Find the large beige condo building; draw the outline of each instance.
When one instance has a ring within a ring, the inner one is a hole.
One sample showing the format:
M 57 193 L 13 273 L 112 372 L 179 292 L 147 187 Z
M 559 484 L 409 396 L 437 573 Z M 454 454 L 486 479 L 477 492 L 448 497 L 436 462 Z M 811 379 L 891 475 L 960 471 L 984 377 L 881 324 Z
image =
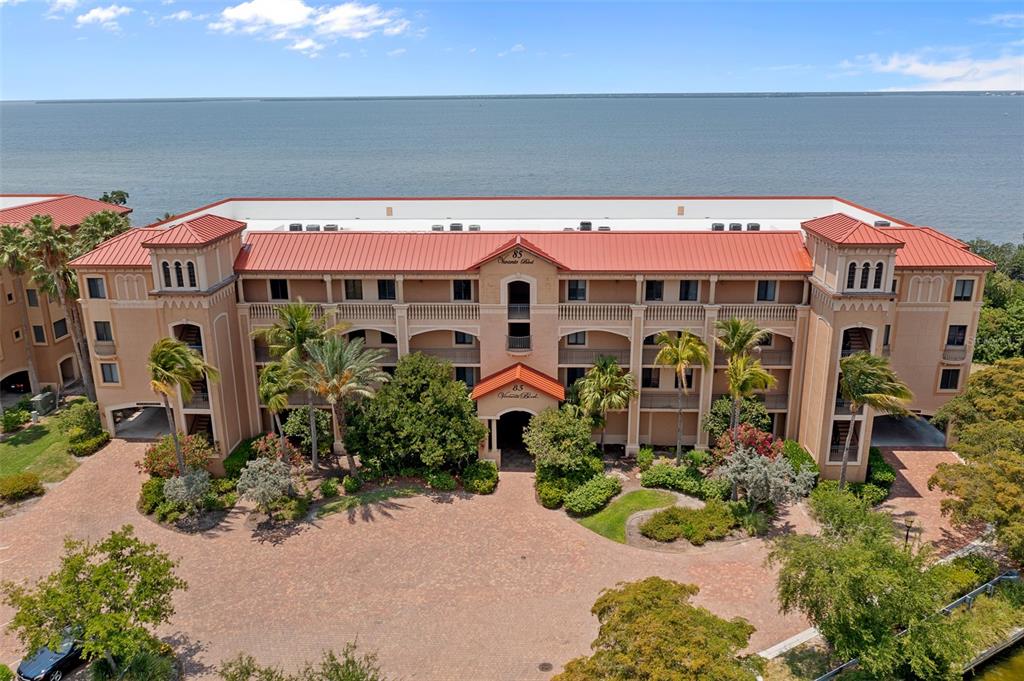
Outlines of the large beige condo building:
M 480 454 L 500 460 L 502 447 L 516 447 L 528 416 L 557 405 L 570 385 L 601 355 L 611 355 L 635 375 L 641 392 L 628 409 L 609 415 L 607 439 L 633 453 L 641 444 L 674 445 L 677 411 L 683 408 L 685 443 L 708 445 L 701 421 L 715 398 L 726 392 L 725 359 L 714 347 L 715 321 L 732 317 L 749 318 L 772 333 L 758 354 L 779 381 L 762 396 L 777 435 L 799 439 L 819 461 L 826 476 L 837 477 L 840 448 L 849 427 L 849 410 L 837 396 L 839 359 L 859 349 L 886 355 L 915 393 L 914 410 L 927 416 L 962 388 L 968 372 L 988 263 L 956 239 L 833 197 L 539 197 L 511 198 L 228 199 L 114 238 L 75 261 L 100 406 L 107 427 L 115 432 L 123 414 L 160 404 L 148 386 L 145 355 L 159 337 L 173 335 L 198 349 L 222 373 L 220 382 L 197 385 L 192 401 L 175 404 L 175 419 L 184 432 L 209 432 L 223 457 L 242 439 L 271 427 L 256 395 L 258 371 L 271 357 L 250 332 L 275 321 L 277 306 L 302 299 L 328 322 L 348 322 L 348 333 L 386 351 L 387 364 L 417 350 L 450 361 L 456 376 L 472 387 L 479 417 L 490 428 Z M 701 336 L 713 353 L 712 369 L 693 368 L 685 377 L 689 392 L 680 399 L 671 369 L 655 366 L 654 334 L 686 330 Z M 858 418 L 853 479 L 863 479 L 874 415 Z

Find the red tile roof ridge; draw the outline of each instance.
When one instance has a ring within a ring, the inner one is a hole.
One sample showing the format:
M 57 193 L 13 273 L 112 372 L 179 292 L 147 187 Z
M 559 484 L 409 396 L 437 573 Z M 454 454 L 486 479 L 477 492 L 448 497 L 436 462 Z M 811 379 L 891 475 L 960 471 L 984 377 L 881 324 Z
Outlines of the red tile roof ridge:
M 900 240 L 886 233 L 879 228 L 844 213 L 839 212 L 800 222 L 804 230 L 833 243 L 851 245 L 887 245 L 902 244 Z
M 521 362 L 517 362 L 480 380 L 473 389 L 471 395 L 471 399 L 478 399 L 514 382 L 523 382 L 560 401 L 565 398 L 565 388 L 556 379 Z
M 201 245 L 214 242 L 245 229 L 247 223 L 210 213 L 206 213 L 196 217 L 166 228 L 154 228 L 157 233 L 142 244 L 144 247 L 159 246 L 180 246 Z
M 114 212 L 123 215 L 133 211 L 130 207 L 111 204 L 87 197 L 72 194 L 54 195 L 40 195 L 46 197 L 39 200 L 0 209 L 0 224 L 23 224 L 36 215 L 49 215 L 58 226 L 77 226 L 86 217 L 91 214 L 106 211 Z

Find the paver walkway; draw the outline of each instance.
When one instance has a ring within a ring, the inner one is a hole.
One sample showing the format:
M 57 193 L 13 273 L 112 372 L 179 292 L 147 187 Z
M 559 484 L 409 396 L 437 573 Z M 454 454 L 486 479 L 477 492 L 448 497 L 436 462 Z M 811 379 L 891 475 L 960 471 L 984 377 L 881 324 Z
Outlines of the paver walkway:
M 95 539 L 128 522 L 143 539 L 157 542 L 177 560 L 190 589 L 176 597 L 177 616 L 161 634 L 174 637 L 194 679 L 210 678 L 217 662 L 247 650 L 264 662 L 293 666 L 356 638 L 366 650 L 376 650 L 386 671 L 404 679 L 515 680 L 548 679 L 552 672 L 537 668 L 547 662 L 557 671 L 570 658 L 587 653 L 598 626 L 588 610 L 602 589 L 623 581 L 655 575 L 700 585 L 698 603 L 725 617 L 744 616 L 757 627 L 749 648 L 756 651 L 803 630 L 807 623 L 798 615 L 779 616 L 773 595 L 774 577 L 764 566 L 765 544 L 759 540 L 696 556 L 655 553 L 611 542 L 578 525 L 562 513 L 544 510 L 534 499 L 531 473 L 502 473 L 498 491 L 491 496 L 398 499 L 352 513 L 327 516 L 278 544 L 255 540 L 238 512 L 205 536 L 187 536 L 163 528 L 138 515 L 134 507 L 142 478 L 132 465 L 145 445 L 116 440 L 26 512 L 0 520 L 0 546 L 7 546 L 0 562 L 0 579 L 36 578 L 54 569 L 65 534 Z M 1 632 L 0 661 L 14 662 L 23 652 L 11 633 Z M 8 621 L 12 612 L 0 605 L 0 625 Z

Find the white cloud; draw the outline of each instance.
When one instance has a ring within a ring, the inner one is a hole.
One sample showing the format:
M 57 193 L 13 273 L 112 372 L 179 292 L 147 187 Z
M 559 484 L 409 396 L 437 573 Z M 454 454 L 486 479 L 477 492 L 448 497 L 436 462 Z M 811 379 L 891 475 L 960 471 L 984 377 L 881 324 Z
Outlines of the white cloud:
M 208 15 L 202 14 L 197 15 L 188 10 L 181 10 L 168 15 L 163 16 L 163 20 L 180 21 L 186 21 L 195 20 L 200 21 L 206 19 Z
M 51 0 L 49 3 L 48 14 L 62 13 L 66 13 L 76 9 L 79 4 L 79 0 Z
M 307 56 L 312 57 L 318 56 L 319 52 L 324 49 L 324 45 L 310 38 L 307 38 L 298 40 L 289 45 L 287 49 L 299 52 Z
M 385 53 L 389 57 L 398 57 L 403 55 L 408 51 L 404 48 L 396 48 L 398 49 L 391 50 Z
M 1005 53 L 997 57 L 986 59 L 975 58 L 966 53 L 943 59 L 926 58 L 919 53 L 895 53 L 888 56 L 872 54 L 858 56 L 855 60 L 846 60 L 839 65 L 849 76 L 864 71 L 905 76 L 917 80 L 909 85 L 887 88 L 893 90 L 985 91 L 990 90 L 1024 90 L 1024 54 Z
M 116 5 L 111 5 L 107 7 L 96 7 L 81 15 L 76 18 L 76 23 L 78 27 L 93 24 L 97 24 L 106 30 L 117 31 L 120 27 L 117 21 L 118 18 L 130 14 L 133 10 L 128 7 Z
M 525 47 L 522 43 L 517 43 L 507 50 L 499 53 L 498 54 L 499 57 L 504 57 L 510 54 L 515 53 L 519 53 L 527 51 Z
M 1007 13 L 995 14 L 980 20 L 977 23 L 1000 26 L 1006 28 L 1024 28 L 1024 12 L 1018 12 L 1016 13 Z

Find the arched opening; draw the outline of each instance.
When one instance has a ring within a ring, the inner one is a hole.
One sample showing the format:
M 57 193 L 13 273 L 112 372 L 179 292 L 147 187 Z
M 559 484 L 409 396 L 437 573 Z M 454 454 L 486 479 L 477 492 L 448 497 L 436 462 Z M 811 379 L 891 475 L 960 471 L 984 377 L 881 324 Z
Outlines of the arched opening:
M 507 283 L 507 297 L 508 319 L 530 319 L 530 314 L 531 292 L 530 283 L 526 281 L 516 280 Z
M 871 329 L 859 327 L 845 329 L 842 336 L 841 355 L 846 356 L 859 352 L 871 352 L 872 331 Z
M 72 357 L 67 357 L 58 364 L 62 386 L 66 386 L 74 382 L 77 378 L 76 368 L 74 360 Z
M 527 471 L 534 469 L 534 462 L 527 452 L 523 442 L 523 433 L 532 416 L 529 412 L 516 410 L 504 413 L 498 418 L 497 427 L 497 444 L 501 452 L 502 469 L 507 470 Z
M 187 264 L 187 271 L 188 283 L 189 287 L 193 288 L 197 288 L 197 283 L 195 266 L 193 262 L 189 261 Z
M 29 377 L 27 370 L 20 370 L 12 373 L 0 380 L 0 399 L 5 407 L 13 406 L 24 395 L 31 393 Z
M 856 284 L 856 276 L 857 266 L 855 262 L 850 262 L 848 269 L 848 273 L 846 287 L 848 289 L 853 289 Z
M 880 262 L 876 264 L 873 283 L 873 288 L 877 290 L 882 288 L 883 274 L 883 263 Z
M 871 267 L 870 263 L 865 262 L 861 270 L 860 284 L 859 288 L 863 289 L 867 289 L 869 281 Z
M 162 272 L 163 282 L 164 288 L 168 288 L 172 287 L 172 283 L 170 266 L 167 261 L 163 261 L 161 266 Z
M 175 279 L 176 286 L 179 288 L 184 288 L 183 268 L 181 262 L 176 261 L 174 265 Z

